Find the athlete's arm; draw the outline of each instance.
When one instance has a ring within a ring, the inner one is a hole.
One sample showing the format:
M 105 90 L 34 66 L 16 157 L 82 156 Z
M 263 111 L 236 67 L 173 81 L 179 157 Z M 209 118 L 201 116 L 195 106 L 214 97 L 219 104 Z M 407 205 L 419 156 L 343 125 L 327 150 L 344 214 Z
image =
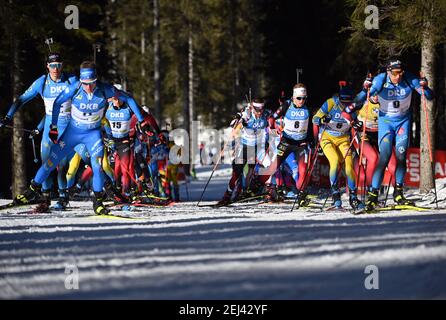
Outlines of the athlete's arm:
M 383 86 L 385 81 L 386 81 L 386 73 L 382 73 L 378 75 L 373 79 L 372 85 L 370 89 L 370 96 L 372 96 L 379 92 Z M 367 90 L 363 89 L 360 93 L 358 93 L 354 100 L 355 105 L 356 104 L 361 105 L 366 101 L 367 97 Z
M 75 82 L 69 86 L 63 91 L 59 94 L 55 100 L 53 105 L 52 116 L 52 125 L 57 125 L 58 117 L 60 112 L 61 106 L 63 103 L 73 98 L 80 85 L 80 83 L 79 82 Z
M 421 96 L 422 94 L 422 87 L 420 84 L 420 79 L 413 74 L 408 72 L 406 73 L 405 74 L 406 78 L 410 84 L 410 86 L 416 90 Z M 424 88 L 424 93 L 427 100 L 431 100 L 434 98 L 434 94 L 432 90 L 427 86 L 425 87 Z
M 35 97 L 41 92 L 42 87 L 43 87 L 46 76 L 44 75 L 43 75 L 35 81 L 33 83 L 23 94 L 14 101 L 9 110 L 7 114 L 7 117 L 11 119 L 14 115 L 22 106 Z
M 117 98 L 120 100 L 124 102 L 125 103 L 127 103 L 131 110 L 135 115 L 140 123 L 144 121 L 144 118 L 141 112 L 141 110 L 134 99 L 134 98 L 124 92 L 121 92 L 121 95 Z
M 37 129 L 40 133 L 41 132 L 43 131 L 45 122 L 46 116 L 44 116 L 39 123 L 37 127 Z

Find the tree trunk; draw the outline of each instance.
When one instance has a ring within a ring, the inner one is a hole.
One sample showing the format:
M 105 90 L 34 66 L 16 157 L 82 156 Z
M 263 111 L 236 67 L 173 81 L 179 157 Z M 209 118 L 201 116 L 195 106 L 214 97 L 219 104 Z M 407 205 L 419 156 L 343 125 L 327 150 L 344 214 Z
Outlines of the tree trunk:
M 160 66 L 160 37 L 159 14 L 159 0 L 153 0 L 153 12 L 154 16 L 153 23 L 153 43 L 154 65 L 154 102 L 155 116 L 158 121 L 161 121 L 161 104 L 160 100 L 161 94 L 161 89 Z
M 421 96 L 420 121 L 420 192 L 425 193 L 431 190 L 434 186 L 433 170 L 435 170 L 435 166 L 433 167 L 435 160 L 435 136 L 434 101 L 429 101 Z M 429 86 L 434 89 L 435 72 L 434 68 L 435 52 L 434 42 L 433 42 L 430 25 L 430 18 L 432 15 L 432 11 L 425 13 L 425 25 L 421 53 L 421 67 L 425 77 L 430 81 Z M 428 133 L 428 128 L 430 131 L 430 137 Z M 427 114 L 427 121 L 426 118 L 426 112 Z
M 191 125 L 190 127 L 191 122 L 189 118 L 190 114 L 189 113 L 189 88 L 188 77 L 184 76 L 182 77 L 183 99 L 183 127 L 186 131 L 190 138 L 190 131 Z M 184 63 L 181 67 L 180 74 L 186 75 L 188 70 L 187 71 L 188 67 L 186 63 Z M 188 161 L 184 166 L 185 175 L 186 174 L 190 176 L 190 161 Z M 189 150 L 191 150 L 190 149 L 190 145 L 189 146 Z M 191 152 L 189 151 L 189 156 Z M 189 143 L 190 143 L 190 139 L 189 138 Z
M 26 188 L 27 184 L 25 158 L 25 143 L 23 135 L 23 130 L 24 122 L 23 111 L 19 111 L 14 115 L 13 126 L 14 126 L 11 146 L 12 154 L 12 192 L 13 196 L 23 192 Z M 11 68 L 12 95 L 14 100 L 19 96 L 22 86 L 20 78 L 19 59 L 19 45 L 11 31 L 11 48 L 13 60 Z
M 145 64 L 145 32 L 144 27 L 141 33 L 141 79 L 143 83 L 142 82 L 141 91 L 141 104 L 144 105 L 146 104 L 146 98 L 145 91 L 147 87 L 145 84 L 145 77 L 146 73 Z
M 123 24 L 123 30 L 122 45 L 121 49 L 122 55 L 122 62 L 123 78 L 122 82 L 123 90 L 126 91 L 127 91 L 127 54 L 126 50 L 128 43 L 127 45 L 126 28 L 126 22 L 124 19 Z
M 192 31 L 192 27 L 193 26 L 189 25 L 188 53 L 188 71 L 189 87 L 188 91 L 189 95 L 189 127 L 190 129 L 189 134 L 189 138 L 190 144 L 189 142 L 190 158 L 190 173 L 192 174 L 194 168 L 195 152 L 196 148 L 193 137 L 194 135 L 193 129 L 194 113 L 194 53 Z

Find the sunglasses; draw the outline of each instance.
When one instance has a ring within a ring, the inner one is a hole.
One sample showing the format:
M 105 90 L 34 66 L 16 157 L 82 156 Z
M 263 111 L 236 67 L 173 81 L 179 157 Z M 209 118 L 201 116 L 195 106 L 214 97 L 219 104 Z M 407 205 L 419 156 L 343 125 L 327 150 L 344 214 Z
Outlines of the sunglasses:
M 62 63 L 50 63 L 49 66 L 51 69 L 57 69 L 55 68 L 60 69 L 62 68 Z
M 96 81 L 92 81 L 94 82 L 81 82 L 81 84 L 87 86 L 92 85 L 96 83 Z
M 260 112 L 264 109 L 262 107 L 253 107 L 256 112 Z
M 390 71 L 391 75 L 394 76 L 402 75 L 404 72 L 403 70 L 398 70 L 400 71 Z
M 295 99 L 299 101 L 304 100 L 308 99 L 306 98 L 308 97 L 295 97 Z

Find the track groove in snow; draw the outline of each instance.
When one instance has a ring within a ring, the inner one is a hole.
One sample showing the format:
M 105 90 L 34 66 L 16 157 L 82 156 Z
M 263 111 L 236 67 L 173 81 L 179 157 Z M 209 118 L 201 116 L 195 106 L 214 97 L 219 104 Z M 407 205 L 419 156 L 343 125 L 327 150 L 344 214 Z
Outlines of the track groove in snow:
M 74 208 L 62 213 L 36 215 L 0 214 L 0 298 L 60 298 L 211 299 L 309 299 L 332 298 L 446 298 L 446 210 L 427 212 L 393 212 L 371 215 L 353 216 L 346 212 L 317 213 L 301 211 L 289 212 L 290 205 L 258 205 L 248 204 L 215 210 L 211 208 L 197 208 L 195 203 L 184 203 L 165 208 L 147 208 L 133 213 L 143 218 L 136 220 L 112 220 L 87 217 L 91 210 L 91 202 L 73 202 Z M 376 265 L 379 269 L 380 289 L 369 291 L 364 288 L 364 270 L 367 265 Z M 75 264 L 79 270 L 79 290 L 65 290 L 66 264 Z M 190 185 L 191 198 L 196 199 L 203 182 L 199 185 Z

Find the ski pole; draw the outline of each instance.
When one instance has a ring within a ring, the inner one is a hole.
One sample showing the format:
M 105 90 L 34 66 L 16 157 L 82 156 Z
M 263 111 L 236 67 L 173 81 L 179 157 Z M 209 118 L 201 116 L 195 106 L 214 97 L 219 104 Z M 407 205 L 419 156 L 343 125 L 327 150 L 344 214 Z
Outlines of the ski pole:
M 318 158 L 318 151 L 322 137 L 322 136 L 325 131 L 326 127 L 325 125 L 321 133 L 321 139 L 318 139 L 318 142 L 315 148 L 315 152 L 313 156 L 311 157 L 310 158 L 310 165 L 309 169 L 306 174 L 302 183 L 301 190 L 302 188 L 301 192 L 305 192 L 304 191 L 307 186 L 307 185 L 311 180 L 311 176 Z M 293 211 L 296 204 L 297 203 L 298 195 L 297 195 L 295 200 L 291 209 L 291 211 Z M 301 204 L 298 204 L 297 209 L 299 209 L 300 205 Z
M 425 87 L 421 86 L 424 113 L 425 115 L 425 123 L 427 131 L 428 141 L 429 155 L 431 163 L 431 168 L 432 172 L 435 197 L 436 208 L 438 209 L 438 202 L 436 186 L 435 171 L 435 166 L 432 147 L 431 140 L 431 134 L 429 124 L 427 109 L 427 103 L 424 88 Z M 422 72 L 420 72 L 420 76 L 422 77 L 424 76 Z
M 204 188 L 199 200 L 197 204 L 198 207 L 203 198 L 204 194 L 215 171 L 220 162 L 225 150 L 227 146 L 230 141 L 227 141 L 221 150 L 219 157 L 217 161 L 214 166 L 210 176 Z M 234 133 L 236 130 L 239 124 L 240 120 L 236 122 L 233 129 L 231 133 L 231 136 L 234 137 Z
M 384 202 L 384 208 L 386 205 L 387 201 L 390 188 L 393 178 L 393 174 L 392 174 L 389 169 L 389 179 L 387 188 L 386 192 L 386 196 Z
M 360 166 L 362 164 L 362 160 L 363 154 L 364 145 L 366 130 L 366 126 L 368 118 L 369 113 L 369 109 L 370 101 L 369 102 L 370 96 L 370 88 L 368 88 L 367 91 L 367 98 L 366 111 L 365 120 L 363 124 L 361 140 L 361 145 L 360 149 L 359 162 Z M 356 184 L 358 185 L 360 174 L 359 174 L 358 173 L 357 182 Z M 371 76 L 370 72 L 368 75 L 369 79 Z M 358 167 L 359 169 L 359 173 L 360 173 L 360 167 Z
M 353 144 L 354 140 L 353 138 L 345 155 L 339 165 L 339 170 L 338 168 L 337 173 L 335 177 L 335 181 L 333 183 L 334 186 L 337 182 L 339 176 L 342 170 L 342 167 L 345 161 L 347 156 L 351 153 L 351 148 Z M 328 194 L 320 211 L 323 211 L 324 208 L 328 199 L 330 196 L 330 194 Z
M 36 154 L 36 150 L 34 138 L 32 135 L 31 139 L 33 148 L 34 162 L 34 163 L 38 163 L 38 160 Z
M 185 179 L 186 184 L 185 182 L 186 187 L 187 201 L 190 201 L 190 196 L 188 186 L 188 181 L 186 176 Z
M 29 133 L 33 132 L 33 130 L 30 130 L 26 129 L 13 126 L 9 125 L 6 125 L 5 127 L 10 129 L 14 129 L 19 130 L 24 132 Z

